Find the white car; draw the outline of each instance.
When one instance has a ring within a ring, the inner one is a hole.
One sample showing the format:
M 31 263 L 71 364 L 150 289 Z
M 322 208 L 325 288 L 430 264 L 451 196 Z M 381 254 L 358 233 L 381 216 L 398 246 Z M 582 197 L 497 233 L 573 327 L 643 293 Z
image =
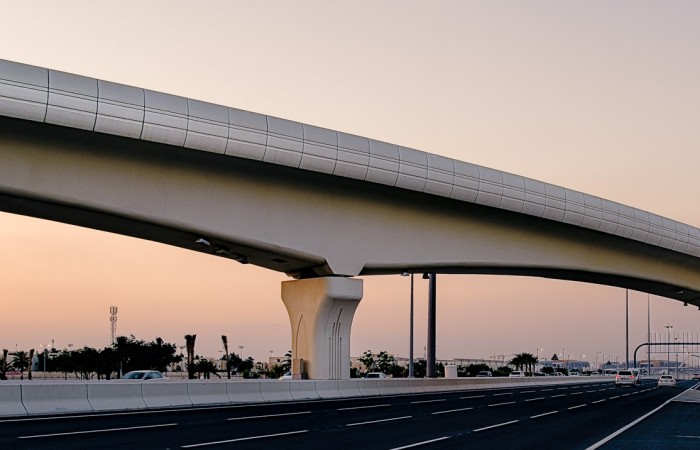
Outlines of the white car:
M 626 385 L 633 386 L 637 386 L 640 382 L 639 375 L 638 371 L 623 369 L 618 371 L 615 377 L 615 387 L 621 387 Z
M 290 370 L 284 374 L 285 375 L 280 376 L 279 380 L 284 381 L 292 380 L 293 378 Z
M 670 375 L 661 375 L 659 379 L 658 380 L 658 387 L 675 387 L 676 385 L 676 380 Z
M 509 377 L 525 377 L 525 373 L 522 371 L 512 371 L 509 375 Z
M 387 375 L 383 373 L 379 372 L 370 372 L 365 375 L 364 378 L 369 379 L 386 379 L 387 377 Z
M 135 371 L 131 371 L 123 375 L 121 379 L 126 380 L 139 380 L 143 381 L 150 380 L 168 380 L 161 372 L 153 370 L 137 370 Z

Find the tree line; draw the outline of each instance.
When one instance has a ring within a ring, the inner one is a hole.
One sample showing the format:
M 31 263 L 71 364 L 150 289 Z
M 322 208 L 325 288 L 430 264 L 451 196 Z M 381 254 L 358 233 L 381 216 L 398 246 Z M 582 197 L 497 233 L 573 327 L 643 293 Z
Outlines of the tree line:
M 513 355 L 512 359 L 508 361 L 506 365 L 494 369 L 486 364 L 482 363 L 465 365 L 458 365 L 457 370 L 458 376 L 465 377 L 475 377 L 479 372 L 486 371 L 491 371 L 494 376 L 507 376 L 514 370 L 520 370 L 531 373 L 533 372 L 537 364 L 537 357 L 529 353 L 519 353 Z M 408 365 L 403 366 L 396 364 L 395 358 L 385 351 L 374 353 L 368 349 L 358 360 L 362 363 L 366 370 L 363 372 L 355 367 L 351 372 L 351 377 L 360 377 L 369 372 L 380 372 L 395 378 L 408 377 Z M 426 376 L 427 368 L 427 364 L 425 359 L 418 359 L 414 361 L 414 376 L 417 378 L 422 378 Z M 436 372 L 438 377 L 444 376 L 444 365 L 438 362 L 436 365 Z
M 6 380 L 8 372 L 13 370 L 19 372 L 21 378 L 32 379 L 32 361 L 36 361 L 36 370 L 63 373 L 65 378 L 69 376 L 82 380 L 119 378 L 123 374 L 133 370 L 156 370 L 164 373 L 170 368 L 181 371 L 181 364 L 186 356 L 179 354 L 177 345 L 165 342 L 159 337 L 149 342 L 131 336 L 118 336 L 113 345 L 98 349 L 87 346 L 76 349 L 51 350 L 35 353 L 33 349 L 27 352 L 22 350 L 10 354 L 5 348 L 0 356 L 0 380 Z M 201 358 L 194 353 L 194 339 L 191 339 L 191 346 L 187 346 L 187 361 L 185 368 L 191 378 L 207 377 L 218 372 L 218 368 L 214 361 Z M 228 372 L 237 372 L 250 371 L 254 365 L 253 358 L 241 359 L 237 354 L 227 354 L 226 363 Z

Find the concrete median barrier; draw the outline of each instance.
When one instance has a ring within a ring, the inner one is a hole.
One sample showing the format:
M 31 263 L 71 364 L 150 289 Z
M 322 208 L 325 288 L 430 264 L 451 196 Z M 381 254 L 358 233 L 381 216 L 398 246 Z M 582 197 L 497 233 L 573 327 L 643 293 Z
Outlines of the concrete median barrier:
M 290 384 L 295 381 L 285 381 L 271 380 L 269 381 L 264 381 L 260 382 L 261 395 L 266 402 L 290 401 L 294 400 L 290 391 Z
M 225 383 L 228 397 L 231 402 L 236 404 L 239 403 L 261 403 L 265 401 L 261 394 L 261 381 L 232 381 Z
M 447 389 L 446 379 L 442 378 L 436 379 L 426 379 L 424 386 L 426 392 L 437 392 L 446 391 Z
M 394 390 L 396 394 L 410 394 L 411 392 L 410 384 L 409 383 L 409 379 L 405 379 L 404 378 L 400 379 L 394 379 L 393 382 L 394 386 Z
M 411 379 L 409 380 L 409 384 L 410 392 L 413 393 L 422 393 L 426 392 L 424 384 L 424 379 Z
M 379 396 L 379 391 L 377 387 L 377 379 L 359 379 L 359 388 L 361 396 Z
M 112 382 L 96 383 L 87 385 L 87 398 L 94 411 L 124 410 L 143 409 L 147 407 L 143 400 L 141 383 L 123 382 L 116 381 Z
M 316 385 L 317 381 L 308 381 L 298 380 L 298 381 L 289 382 L 290 392 L 294 400 L 317 400 L 320 398 L 317 392 Z
M 320 399 L 327 399 L 342 398 L 339 387 L 339 381 L 335 380 L 330 380 L 326 381 L 316 381 L 316 391 Z
M 193 406 L 194 405 L 230 404 L 231 402 L 227 393 L 226 383 L 224 382 L 191 381 L 187 383 L 187 390 L 189 399 Z
M 394 381 L 391 379 L 379 379 L 381 380 L 376 380 L 378 393 L 383 396 L 386 395 L 396 395 L 396 391 L 394 387 Z
M 342 397 L 344 398 L 361 397 L 361 393 L 359 387 L 360 379 L 352 379 L 350 380 L 338 380 L 338 387 Z
M 188 390 L 187 383 L 157 382 L 143 382 L 142 387 L 143 399 L 148 408 L 159 408 L 185 406 L 193 406 L 188 395 Z
M 26 416 L 27 412 L 22 403 L 21 385 L 17 384 L 0 384 L 0 417 L 17 416 Z
M 464 384 L 465 379 L 455 378 L 445 379 L 445 389 L 448 391 L 456 391 L 464 389 L 465 383 Z
M 26 410 L 29 415 L 40 414 L 70 413 L 77 412 L 91 412 L 94 410 L 88 400 L 87 384 L 73 384 L 33 383 L 31 384 L 21 384 L 22 402 Z

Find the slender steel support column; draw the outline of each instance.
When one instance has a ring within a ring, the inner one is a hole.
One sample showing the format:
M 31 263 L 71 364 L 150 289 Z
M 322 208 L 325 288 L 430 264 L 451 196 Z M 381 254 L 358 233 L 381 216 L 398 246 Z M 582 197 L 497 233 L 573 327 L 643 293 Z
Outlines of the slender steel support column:
M 650 296 L 651 295 L 647 294 L 648 319 L 647 324 L 647 342 L 651 342 L 650 323 Z M 651 346 L 647 346 L 647 374 L 651 376 L 651 369 L 650 350 Z
M 629 369 L 629 291 L 630 290 L 626 289 L 626 351 L 625 368 Z
M 429 273 L 429 287 L 428 310 L 428 325 L 427 348 L 427 371 L 426 376 L 429 378 L 435 378 L 437 374 L 436 373 L 436 273 Z
M 408 378 L 414 378 L 414 275 L 412 272 L 410 275 L 410 320 L 409 353 L 409 369 Z

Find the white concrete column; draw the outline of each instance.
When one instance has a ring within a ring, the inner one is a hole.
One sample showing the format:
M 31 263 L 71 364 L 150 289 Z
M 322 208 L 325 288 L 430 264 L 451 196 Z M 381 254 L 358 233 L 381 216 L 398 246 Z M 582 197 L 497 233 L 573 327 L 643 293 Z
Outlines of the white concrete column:
M 327 380 L 334 379 L 348 379 L 350 375 L 350 335 L 353 316 L 363 293 L 363 281 L 358 279 L 335 277 L 316 278 L 282 282 L 282 299 L 287 309 L 290 319 L 292 334 L 292 375 L 301 374 L 300 360 L 303 360 L 303 371 L 307 374 L 309 379 Z

